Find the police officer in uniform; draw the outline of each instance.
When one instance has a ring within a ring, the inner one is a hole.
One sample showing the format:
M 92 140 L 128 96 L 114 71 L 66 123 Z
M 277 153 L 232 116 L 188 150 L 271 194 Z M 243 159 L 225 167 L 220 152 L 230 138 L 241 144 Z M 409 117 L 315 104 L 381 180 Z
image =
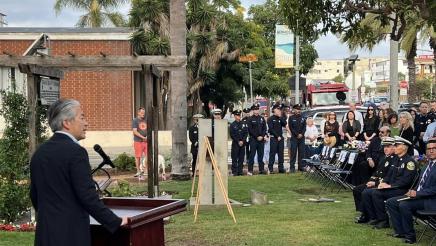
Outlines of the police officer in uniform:
M 427 102 L 421 102 L 419 108 L 420 113 L 416 116 L 414 124 L 415 128 L 415 133 L 417 141 L 418 139 L 419 149 L 418 147 L 419 154 L 425 154 L 425 142 L 423 141 L 423 137 L 428 125 L 434 121 L 434 117 L 433 114 L 428 113 L 429 111 L 429 106 Z
M 412 186 L 416 178 L 417 173 L 415 160 L 407 154 L 408 147 L 411 147 L 412 143 L 403 138 L 396 136 L 395 139 L 395 153 L 398 157 L 398 162 L 390 168 L 386 177 L 378 186 L 377 189 L 367 189 L 362 193 L 363 207 L 365 213 L 368 214 L 370 219 L 369 224 L 374 225 L 374 228 L 379 229 L 389 227 L 388 217 L 385 210 L 385 201 L 387 199 L 405 194 Z
M 244 117 L 242 118 L 242 122 L 244 126 L 247 130 L 248 133 L 248 120 L 251 115 L 251 108 L 247 107 L 248 108 L 243 109 Z M 250 157 L 249 152 L 250 148 L 249 141 L 249 136 L 247 133 L 247 136 L 245 140 L 245 149 L 246 153 L 245 155 L 248 163 L 249 155 Z
M 289 117 L 288 124 L 292 136 L 290 141 L 291 145 L 290 168 L 290 172 L 295 172 L 295 164 L 298 154 L 298 170 L 303 171 L 302 161 L 304 154 L 305 145 L 304 138 L 304 134 L 306 130 L 306 120 L 302 117 L 301 112 L 301 104 L 295 104 L 293 107 L 294 111 L 293 115 Z
M 377 169 L 371 177 L 367 183 L 356 186 L 353 189 L 353 195 L 355 203 L 356 211 L 362 212 L 361 216 L 356 219 L 356 223 L 365 223 L 369 222 L 369 216 L 363 212 L 362 205 L 362 193 L 365 189 L 369 189 L 377 187 L 387 175 L 388 171 L 392 165 L 397 163 L 399 158 L 394 154 L 395 150 L 395 139 L 390 137 L 383 137 L 381 144 L 383 146 L 384 156 L 379 160 L 379 164 L 377 165 Z
M 236 110 L 232 112 L 234 116 L 235 120 L 230 126 L 230 133 L 232 140 L 231 154 L 232 162 L 232 168 L 231 166 L 233 176 L 243 176 L 243 168 L 244 156 L 245 152 L 246 138 L 248 134 L 248 130 L 244 124 L 241 120 L 241 116 L 242 110 Z
M 416 242 L 416 233 L 413 226 L 414 222 L 413 216 L 415 212 L 419 210 L 436 211 L 436 139 L 433 138 L 427 143 L 426 154 L 429 161 L 427 166 L 422 168 L 421 174 L 416 183 L 414 188 L 410 189 L 404 196 L 396 197 L 387 200 L 386 205 L 388 211 L 392 222 L 395 233 L 391 236 L 398 238 L 404 238 L 404 243 L 412 244 Z
M 266 123 L 263 117 L 259 115 L 259 104 L 255 103 L 251 108 L 254 114 L 249 118 L 247 122 L 249 135 L 250 135 L 249 141 L 250 149 L 250 153 L 248 163 L 248 175 L 251 176 L 253 172 L 254 159 L 257 152 L 259 169 L 259 174 L 266 174 L 264 170 L 264 164 L 263 160 L 264 150 L 264 140 L 267 134 L 266 129 Z
M 192 165 L 192 176 L 196 175 L 195 174 L 196 163 L 198 154 L 198 146 L 199 142 L 198 141 L 198 119 L 204 118 L 202 114 L 195 114 L 193 117 L 193 124 L 189 129 L 189 139 L 191 142 Z
M 278 156 L 278 170 L 280 174 L 285 172 L 283 164 L 284 162 L 284 144 L 283 129 L 286 125 L 286 118 L 283 117 L 280 105 L 276 104 L 272 107 L 273 114 L 268 120 L 268 129 L 270 136 L 270 145 L 269 162 L 268 166 L 270 174 L 274 173 L 273 172 L 273 167 L 275 160 L 276 153 Z

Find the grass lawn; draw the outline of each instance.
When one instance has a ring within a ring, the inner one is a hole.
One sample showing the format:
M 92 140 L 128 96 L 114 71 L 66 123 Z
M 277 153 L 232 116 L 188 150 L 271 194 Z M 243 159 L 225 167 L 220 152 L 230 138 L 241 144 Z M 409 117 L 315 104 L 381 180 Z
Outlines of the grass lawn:
M 193 208 L 186 212 L 172 217 L 170 223 L 165 225 L 166 245 L 291 245 L 401 245 L 403 241 L 385 235 L 392 229 L 374 230 L 366 225 L 358 225 L 354 223 L 355 211 L 351 192 L 331 193 L 327 192 L 322 194 L 323 197 L 334 198 L 342 202 L 334 203 L 312 203 L 302 202 L 297 199 L 317 197 L 320 187 L 317 183 L 307 181 L 299 174 L 286 175 L 229 177 L 229 197 L 244 203 L 249 203 L 251 189 L 267 193 L 269 199 L 275 203 L 264 206 L 238 207 L 234 209 L 238 224 L 234 224 L 226 209 L 200 209 L 198 222 L 193 224 Z M 0 232 L 0 245 L 32 245 L 33 233 L 18 233 Z M 188 199 L 190 195 L 191 181 L 183 182 L 167 181 L 161 183 L 161 190 L 174 193 L 174 197 Z M 425 238 L 420 245 L 428 245 L 430 240 Z M 135 185 L 134 189 L 145 190 L 145 187 L 139 187 Z

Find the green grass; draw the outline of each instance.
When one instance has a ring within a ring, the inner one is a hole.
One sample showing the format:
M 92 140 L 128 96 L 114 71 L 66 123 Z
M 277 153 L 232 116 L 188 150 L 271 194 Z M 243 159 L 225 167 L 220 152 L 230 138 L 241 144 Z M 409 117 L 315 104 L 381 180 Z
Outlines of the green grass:
M 251 189 L 267 193 L 269 200 L 274 201 L 273 204 L 262 206 L 238 207 L 233 208 L 238 224 L 234 224 L 226 208 L 212 209 L 200 209 L 197 223 L 193 223 L 193 209 L 172 217 L 170 223 L 165 226 L 166 245 L 283 245 L 402 245 L 401 240 L 386 236 L 392 229 L 376 230 L 366 225 L 358 225 L 354 223 L 355 211 L 351 192 L 329 193 L 321 193 L 323 197 L 334 198 L 342 202 L 334 203 L 311 203 L 298 201 L 302 198 L 316 198 L 321 187 L 316 183 L 307 181 L 300 174 L 282 175 L 243 177 L 229 177 L 229 197 L 245 203 L 249 202 Z M 189 199 L 191 187 L 191 181 L 182 182 L 168 181 L 161 183 L 161 191 L 167 191 L 174 194 L 175 198 Z M 33 233 L 18 233 L 0 232 L 0 245 L 32 245 Z M 145 190 L 144 183 L 139 186 L 135 183 L 133 190 Z M 420 245 L 429 245 L 429 239 L 425 238 Z

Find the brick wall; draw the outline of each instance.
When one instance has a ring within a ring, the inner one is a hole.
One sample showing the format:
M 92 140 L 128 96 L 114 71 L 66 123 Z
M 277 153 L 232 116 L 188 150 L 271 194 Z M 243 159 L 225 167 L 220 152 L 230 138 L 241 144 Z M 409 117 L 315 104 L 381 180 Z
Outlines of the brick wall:
M 131 129 L 132 108 L 132 71 L 97 72 L 91 71 L 73 71 L 71 72 L 66 72 L 64 78 L 61 82 L 61 97 L 74 98 L 80 101 L 89 123 L 89 130 L 107 131 L 108 130 L 127 130 Z M 129 41 L 93 41 L 85 40 L 81 41 L 51 40 L 51 55 L 67 55 L 68 50 L 77 55 L 100 55 L 100 51 L 108 55 L 131 55 L 131 47 Z M 33 41 L 31 40 L 0 40 L 0 51 L 6 51 L 13 54 L 22 55 Z

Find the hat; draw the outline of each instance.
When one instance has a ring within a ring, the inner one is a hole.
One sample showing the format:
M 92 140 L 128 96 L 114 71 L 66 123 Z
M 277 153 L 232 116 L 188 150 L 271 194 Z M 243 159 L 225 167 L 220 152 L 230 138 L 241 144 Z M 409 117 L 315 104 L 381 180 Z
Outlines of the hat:
M 243 111 L 245 113 L 249 113 L 251 110 L 251 108 L 244 108 Z
M 301 110 L 302 106 L 301 104 L 295 104 L 293 107 L 293 109 L 296 109 Z
M 193 114 L 193 119 L 198 119 L 203 118 L 205 117 L 201 114 L 195 114 L 194 116 Z
M 235 110 L 231 113 L 234 115 L 239 115 L 240 116 L 242 112 L 240 109 L 236 109 L 238 110 Z
M 413 145 L 412 144 L 411 142 L 401 137 L 397 136 L 395 136 L 395 144 L 401 144 L 409 146 Z
M 251 110 L 259 110 L 260 106 L 258 103 L 256 103 L 251 106 Z
M 218 108 L 214 109 L 212 111 L 213 114 L 221 114 L 222 112 L 222 110 Z
M 287 105 L 289 104 L 283 103 L 281 104 L 281 108 L 286 109 L 284 108 L 288 108 L 291 106 Z
M 384 146 L 395 145 L 395 138 L 389 137 L 383 137 L 382 140 L 381 145 Z
M 335 136 L 325 136 L 324 140 L 324 144 L 330 147 L 334 147 L 336 144 L 337 140 Z
M 273 104 L 272 110 L 279 109 L 281 110 L 282 106 L 279 104 L 275 104 L 274 106 Z

